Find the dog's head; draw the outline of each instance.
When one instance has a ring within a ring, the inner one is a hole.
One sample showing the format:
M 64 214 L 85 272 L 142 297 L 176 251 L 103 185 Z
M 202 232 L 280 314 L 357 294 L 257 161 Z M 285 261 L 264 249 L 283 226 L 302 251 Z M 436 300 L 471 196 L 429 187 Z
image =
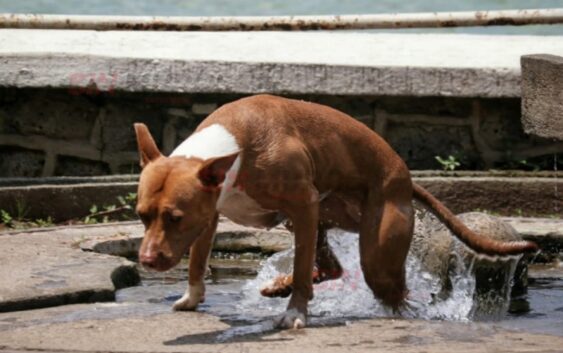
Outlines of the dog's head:
M 138 145 L 142 170 L 140 177 L 136 210 L 145 227 L 145 233 L 139 252 L 140 262 L 146 267 L 163 272 L 177 264 L 196 239 L 208 228 L 212 226 L 216 216 L 216 204 L 226 173 L 239 153 L 226 156 L 204 160 L 196 158 L 174 157 L 165 157 L 159 151 L 147 127 L 143 124 L 135 124 Z

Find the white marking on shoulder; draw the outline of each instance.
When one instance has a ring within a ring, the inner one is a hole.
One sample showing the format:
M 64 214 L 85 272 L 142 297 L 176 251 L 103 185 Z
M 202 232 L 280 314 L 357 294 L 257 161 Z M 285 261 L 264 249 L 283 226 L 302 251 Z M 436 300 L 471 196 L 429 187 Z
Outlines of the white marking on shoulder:
M 170 156 L 185 156 L 186 158 L 195 157 L 205 160 L 210 158 L 228 155 L 236 152 L 240 150 L 235 138 L 225 127 L 219 124 L 213 124 L 191 135 L 185 140 L 172 152 Z

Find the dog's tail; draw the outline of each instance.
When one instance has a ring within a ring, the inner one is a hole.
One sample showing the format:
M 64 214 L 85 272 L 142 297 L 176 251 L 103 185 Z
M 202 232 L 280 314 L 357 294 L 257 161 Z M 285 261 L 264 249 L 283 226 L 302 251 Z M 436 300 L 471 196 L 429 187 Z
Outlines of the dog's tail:
M 525 252 L 536 252 L 539 248 L 534 242 L 526 241 L 518 241 L 504 242 L 491 239 L 480 235 L 472 231 L 466 226 L 444 205 L 425 189 L 421 186 L 413 182 L 414 197 L 420 201 L 448 227 L 454 235 L 475 252 L 490 255 L 510 255 L 519 254 Z

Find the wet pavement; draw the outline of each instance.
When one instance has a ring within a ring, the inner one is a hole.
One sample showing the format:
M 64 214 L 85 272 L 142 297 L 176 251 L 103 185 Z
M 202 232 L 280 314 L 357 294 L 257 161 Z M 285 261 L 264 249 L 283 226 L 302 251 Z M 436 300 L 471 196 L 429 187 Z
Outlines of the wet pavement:
M 136 301 L 112 303 L 82 304 L 0 314 L 0 352 L 29 352 L 33 351 L 64 352 L 74 351 L 91 352 L 248 352 L 280 351 L 339 352 L 346 350 L 377 352 L 451 352 L 453 347 L 459 352 L 561 352 L 563 337 L 508 330 L 491 323 L 481 323 L 392 319 L 387 318 L 371 319 L 323 320 L 312 318 L 309 327 L 302 330 L 276 331 L 271 329 L 271 322 L 267 317 L 258 322 L 243 322 L 233 320 L 211 308 L 215 304 L 225 301 L 220 297 L 229 294 L 229 284 L 219 285 L 212 290 L 208 303 L 198 312 L 171 312 L 170 304 L 175 294 L 182 290 L 183 282 L 170 288 L 170 295 L 155 303 Z
M 254 254 L 242 254 L 233 259 L 220 253 L 211 261 L 206 300 L 196 312 L 171 312 L 171 305 L 184 292 L 186 285 L 186 262 L 168 273 L 148 273 L 140 270 L 143 281 L 141 286 L 117 289 L 108 276 L 112 269 L 95 265 L 102 260 L 119 267 L 124 259 L 81 251 L 79 245 L 101 231 L 91 228 L 0 236 L 3 260 L 9 260 L 2 270 L 2 294 L 25 283 L 21 278 L 39 281 L 28 291 L 52 290 L 63 285 L 54 275 L 65 269 L 68 277 L 84 287 L 100 282 L 112 291 L 116 302 L 66 305 L 48 308 L 0 313 L 0 352 L 101 352 L 248 352 L 279 351 L 341 352 L 347 350 L 377 352 L 451 352 L 454 346 L 457 352 L 563 352 L 563 268 L 559 266 L 536 266 L 531 269 L 531 283 L 528 294 L 523 300 L 528 309 L 518 314 L 505 315 L 501 320 L 473 322 L 470 315 L 473 293 L 470 289 L 471 279 L 462 276 L 456 281 L 452 300 L 437 304 L 427 304 L 428 292 L 432 289 L 433 277 L 420 272 L 416 262 L 409 262 L 407 271 L 412 295 L 412 311 L 399 318 L 381 308 L 356 274 L 357 247 L 354 241 L 346 240 L 338 246 L 338 255 L 349 274 L 340 280 L 318 285 L 312 303 L 308 327 L 302 330 L 277 331 L 273 329 L 273 318 L 283 310 L 288 300 L 261 298 L 258 292 L 259 284 L 287 265 L 291 251 L 280 253 L 266 260 Z M 89 268 L 96 268 L 101 282 L 88 277 Z M 126 229 L 106 227 L 121 237 Z M 44 244 L 48 240 L 56 245 L 47 249 Z M 79 259 L 83 262 L 81 266 L 70 266 Z M 64 264 L 60 266 L 50 262 L 56 260 Z M 23 254 L 17 262 L 15 253 Z

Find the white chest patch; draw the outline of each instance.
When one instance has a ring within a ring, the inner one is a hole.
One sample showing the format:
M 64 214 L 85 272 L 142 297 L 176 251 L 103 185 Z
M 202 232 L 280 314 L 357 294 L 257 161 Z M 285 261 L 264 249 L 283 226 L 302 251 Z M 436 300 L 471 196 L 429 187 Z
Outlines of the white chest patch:
M 264 216 L 271 215 L 273 211 L 264 209 L 253 199 L 244 192 L 244 185 L 234 185 L 238 176 L 242 162 L 240 154 L 226 174 L 226 178 L 223 184 L 216 208 L 221 213 L 235 222 L 245 225 L 262 226 Z M 185 156 L 186 158 L 195 157 L 205 160 L 211 158 L 219 157 L 231 154 L 241 150 L 235 138 L 226 128 L 218 124 L 213 124 L 193 134 L 184 141 L 172 152 L 170 156 Z
M 172 152 L 170 156 L 184 156 L 188 158 L 193 157 L 199 158 L 205 160 L 210 158 L 228 155 L 236 152 L 240 150 L 235 138 L 226 128 L 219 124 L 213 124 L 191 135 L 185 140 Z

